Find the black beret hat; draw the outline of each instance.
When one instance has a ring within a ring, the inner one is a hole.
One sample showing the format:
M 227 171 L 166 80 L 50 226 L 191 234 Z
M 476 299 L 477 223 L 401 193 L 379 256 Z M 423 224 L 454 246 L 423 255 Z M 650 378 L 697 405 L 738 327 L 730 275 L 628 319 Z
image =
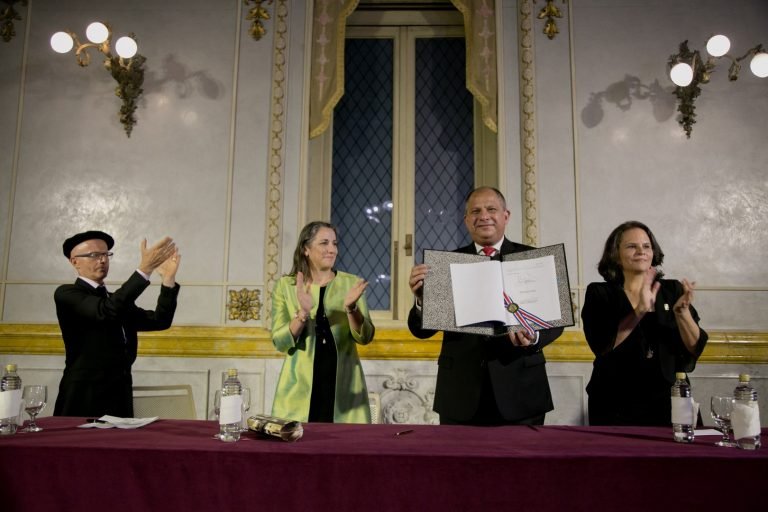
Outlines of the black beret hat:
M 63 244 L 63 252 L 66 258 L 69 259 L 72 251 L 77 245 L 89 240 L 100 239 L 107 243 L 107 249 L 111 249 L 114 244 L 114 239 L 109 235 L 101 231 L 87 231 L 75 235 L 67 239 Z

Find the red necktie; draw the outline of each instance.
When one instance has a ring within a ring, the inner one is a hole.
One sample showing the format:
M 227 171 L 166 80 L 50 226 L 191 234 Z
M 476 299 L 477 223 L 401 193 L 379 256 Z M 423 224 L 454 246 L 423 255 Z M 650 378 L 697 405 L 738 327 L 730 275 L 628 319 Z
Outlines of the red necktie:
M 496 253 L 496 249 L 492 246 L 485 246 L 480 250 L 487 256 L 491 257 Z

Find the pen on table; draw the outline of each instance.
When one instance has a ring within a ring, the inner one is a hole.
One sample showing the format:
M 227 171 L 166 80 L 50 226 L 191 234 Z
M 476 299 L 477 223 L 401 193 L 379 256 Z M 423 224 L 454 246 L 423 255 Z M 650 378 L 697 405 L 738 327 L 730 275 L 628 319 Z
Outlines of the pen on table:
M 408 434 L 414 432 L 414 430 L 412 429 L 407 429 L 409 430 L 400 431 L 395 433 L 394 436 L 396 437 Z

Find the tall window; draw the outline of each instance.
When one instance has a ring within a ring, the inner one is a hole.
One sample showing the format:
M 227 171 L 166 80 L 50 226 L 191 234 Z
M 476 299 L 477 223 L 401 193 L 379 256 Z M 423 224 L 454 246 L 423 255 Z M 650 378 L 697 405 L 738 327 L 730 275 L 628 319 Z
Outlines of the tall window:
M 461 25 L 452 27 L 397 26 L 379 27 L 348 27 L 345 51 L 345 93 L 336 107 L 331 130 L 327 131 L 321 158 L 313 149 L 313 159 L 324 161 L 320 171 L 328 174 L 330 186 L 324 185 L 330 194 L 330 219 L 339 229 L 340 247 L 337 268 L 363 276 L 369 283 L 367 298 L 377 320 L 404 320 L 412 303 L 408 280 L 411 266 L 422 261 L 424 248 L 451 250 L 470 241 L 463 226 L 464 199 L 474 186 L 476 171 L 475 128 L 482 129 L 482 123 L 475 121 L 472 96 L 465 88 L 465 42 Z

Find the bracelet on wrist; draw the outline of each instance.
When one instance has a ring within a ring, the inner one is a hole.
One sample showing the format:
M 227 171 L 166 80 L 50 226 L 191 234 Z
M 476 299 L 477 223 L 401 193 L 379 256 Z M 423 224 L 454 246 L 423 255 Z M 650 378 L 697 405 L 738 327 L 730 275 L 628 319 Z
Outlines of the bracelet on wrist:
M 353 313 L 358 310 L 357 305 L 357 304 L 356 302 L 349 306 L 345 306 L 345 312 L 348 314 Z
M 309 313 L 304 312 L 304 311 L 300 309 L 298 310 L 297 310 L 294 316 L 295 319 L 299 320 L 300 323 L 304 323 L 308 320 L 309 316 Z

